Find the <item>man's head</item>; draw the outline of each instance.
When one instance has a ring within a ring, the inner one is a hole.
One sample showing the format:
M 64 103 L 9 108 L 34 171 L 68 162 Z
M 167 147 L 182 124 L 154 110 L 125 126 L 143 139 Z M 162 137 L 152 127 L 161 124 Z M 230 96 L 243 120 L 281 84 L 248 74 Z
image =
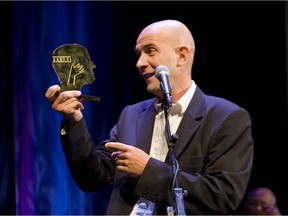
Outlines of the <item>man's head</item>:
M 96 66 L 91 60 L 88 52 L 85 47 L 77 44 L 67 44 L 59 47 L 55 49 L 52 55 L 52 65 L 55 71 L 60 82 L 61 91 L 70 90 L 81 90 L 81 86 L 92 83 L 95 79 L 94 75 L 93 70 Z
M 254 215 L 261 215 L 278 214 L 277 211 L 279 211 L 276 205 L 276 197 L 272 190 L 268 188 L 264 187 L 259 187 L 252 190 L 248 193 L 245 205 L 246 211 L 247 214 Z
M 160 65 L 164 65 L 168 67 L 170 72 L 169 80 L 171 83 L 172 89 L 172 93 L 180 92 L 187 88 L 191 83 L 191 74 L 194 57 L 195 47 L 194 40 L 190 31 L 184 24 L 176 20 L 165 20 L 153 23 L 142 30 L 137 39 L 136 43 L 135 50 L 139 58 L 136 64 L 136 66 L 146 82 L 148 92 L 152 93 L 158 96 L 161 96 L 161 91 L 159 88 L 159 83 L 154 75 L 155 68 Z

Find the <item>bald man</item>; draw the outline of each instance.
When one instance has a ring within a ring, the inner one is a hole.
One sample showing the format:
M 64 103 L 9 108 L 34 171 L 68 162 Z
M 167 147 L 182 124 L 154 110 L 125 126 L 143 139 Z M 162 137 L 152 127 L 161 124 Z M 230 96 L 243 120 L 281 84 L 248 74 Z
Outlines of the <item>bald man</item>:
M 277 202 L 276 197 L 273 191 L 270 189 L 266 187 L 257 187 L 250 191 L 249 192 L 245 203 L 246 213 L 250 215 L 281 215 L 281 213 L 278 207 L 277 206 Z
M 50 86 L 45 95 L 52 104 L 52 108 L 63 116 L 63 121 L 59 133 L 68 166 L 74 179 L 83 191 L 94 191 L 112 183 L 113 187 L 107 210 L 107 215 L 152 215 L 182 214 L 184 208 L 184 214 L 233 214 L 238 207 L 245 193 L 252 167 L 254 145 L 251 130 L 251 121 L 249 113 L 243 108 L 225 99 L 207 95 L 203 92 L 192 78 L 192 68 L 195 51 L 195 42 L 189 29 L 182 23 L 176 20 L 163 20 L 151 24 L 142 30 L 136 41 L 135 50 L 138 56 L 136 66 L 147 85 L 147 91 L 152 94 L 152 98 L 123 108 L 117 123 L 111 130 L 108 139 L 99 144 L 95 145 L 89 133 L 82 113 L 83 103 L 77 98 L 82 94 L 78 91 L 64 91 L 56 98 L 53 94 L 59 90 L 59 85 Z M 168 143 L 176 159 L 172 163 L 168 148 Z M 180 193 L 176 193 L 175 187 L 180 189 Z M 171 107 L 167 100 L 171 100 Z

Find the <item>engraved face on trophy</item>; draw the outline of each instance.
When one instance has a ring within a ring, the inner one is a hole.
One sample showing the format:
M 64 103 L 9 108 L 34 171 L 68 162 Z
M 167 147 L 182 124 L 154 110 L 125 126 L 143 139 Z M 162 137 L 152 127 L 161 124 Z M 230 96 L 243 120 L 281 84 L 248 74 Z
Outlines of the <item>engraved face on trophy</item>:
M 65 44 L 55 49 L 52 55 L 52 64 L 54 71 L 55 71 L 60 82 L 61 91 L 70 90 L 81 90 L 81 86 L 92 83 L 95 79 L 93 70 L 96 66 L 92 61 L 88 52 L 86 48 L 78 44 Z

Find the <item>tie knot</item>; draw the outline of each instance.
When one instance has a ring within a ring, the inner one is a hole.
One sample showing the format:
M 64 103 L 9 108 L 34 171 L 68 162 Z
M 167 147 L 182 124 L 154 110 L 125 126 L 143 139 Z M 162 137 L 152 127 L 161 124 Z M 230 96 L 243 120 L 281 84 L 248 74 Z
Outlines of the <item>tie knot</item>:
M 170 115 L 174 116 L 177 115 L 181 116 L 182 114 L 182 107 L 180 103 L 175 103 L 177 104 L 172 104 L 172 108 L 171 106 L 169 111 L 168 111 Z M 163 111 L 163 109 L 161 105 L 161 103 L 157 103 L 156 106 L 157 111 L 158 113 L 162 111 Z
M 177 103 L 176 104 L 172 104 L 172 107 L 170 109 L 170 113 L 172 116 L 177 115 L 181 116 L 182 112 L 182 108 L 181 104 Z

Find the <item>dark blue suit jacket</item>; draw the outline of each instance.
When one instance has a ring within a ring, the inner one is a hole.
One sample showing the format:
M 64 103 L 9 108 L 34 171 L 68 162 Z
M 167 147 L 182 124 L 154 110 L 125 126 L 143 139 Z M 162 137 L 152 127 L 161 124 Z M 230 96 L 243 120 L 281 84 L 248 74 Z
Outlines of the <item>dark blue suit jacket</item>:
M 237 105 L 224 99 L 206 95 L 197 86 L 193 97 L 185 113 L 177 131 L 179 137 L 173 150 L 179 164 L 178 182 L 180 187 L 187 191 L 188 195 L 184 197 L 184 203 L 186 214 L 233 214 L 239 205 L 245 193 L 252 167 L 254 146 L 251 131 L 251 120 L 248 112 Z M 129 215 L 140 196 L 153 201 L 157 203 L 157 214 L 167 215 L 167 206 L 173 206 L 173 191 L 171 187 L 173 176 L 169 156 L 164 163 L 151 157 L 142 175 L 137 179 L 116 171 L 114 162 L 110 156 L 111 152 L 103 147 L 106 142 L 115 141 L 135 146 L 142 149 L 149 154 L 156 111 L 154 105 L 155 99 L 150 99 L 124 108 L 117 123 L 110 132 L 110 139 L 105 141 L 96 149 L 87 129 L 84 118 L 66 134 L 61 136 L 62 145 L 70 171 L 78 185 L 83 191 L 94 191 L 108 184 L 114 184 L 106 215 Z

